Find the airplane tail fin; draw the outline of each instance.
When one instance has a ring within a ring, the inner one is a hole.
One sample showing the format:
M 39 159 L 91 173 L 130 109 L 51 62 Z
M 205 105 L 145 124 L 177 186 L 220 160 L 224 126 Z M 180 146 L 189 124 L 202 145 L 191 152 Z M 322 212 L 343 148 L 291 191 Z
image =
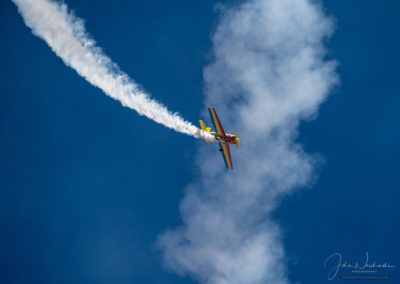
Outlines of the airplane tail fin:
M 210 127 L 206 127 L 206 126 L 203 120 L 199 120 L 199 121 L 201 128 L 202 131 L 210 132 L 211 128 Z M 208 143 L 210 143 L 210 141 L 208 140 L 205 141 Z

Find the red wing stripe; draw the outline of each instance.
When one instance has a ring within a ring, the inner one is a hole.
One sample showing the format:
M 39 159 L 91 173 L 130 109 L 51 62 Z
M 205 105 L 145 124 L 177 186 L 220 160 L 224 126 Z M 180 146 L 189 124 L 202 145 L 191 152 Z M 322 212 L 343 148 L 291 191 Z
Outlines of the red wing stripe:
M 214 125 L 219 135 L 223 136 L 225 137 L 226 135 L 223 128 L 221 123 L 216 112 L 214 108 L 210 107 L 209 109 L 213 119 Z
M 230 170 L 233 170 L 232 160 L 231 157 L 229 144 L 221 143 L 224 151 L 225 158 L 227 165 Z

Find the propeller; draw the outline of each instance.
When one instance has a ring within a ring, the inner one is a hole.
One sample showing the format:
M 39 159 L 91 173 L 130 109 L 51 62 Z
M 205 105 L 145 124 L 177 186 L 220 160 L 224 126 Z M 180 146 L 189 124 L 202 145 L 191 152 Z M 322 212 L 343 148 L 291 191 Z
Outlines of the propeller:
M 235 136 L 235 143 L 236 141 L 235 145 L 236 149 L 239 149 L 239 143 L 238 132 L 237 130 L 235 134 L 236 138 Z M 236 140 L 237 138 L 237 142 Z

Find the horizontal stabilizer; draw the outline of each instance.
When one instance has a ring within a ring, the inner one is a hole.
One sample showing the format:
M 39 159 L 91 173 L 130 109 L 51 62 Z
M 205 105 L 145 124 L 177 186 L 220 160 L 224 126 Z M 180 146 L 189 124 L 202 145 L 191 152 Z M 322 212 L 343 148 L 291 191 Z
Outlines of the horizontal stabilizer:
M 210 132 L 211 128 L 210 127 L 206 127 L 206 126 L 203 120 L 199 120 L 200 126 L 201 126 L 201 130 L 204 131 Z M 208 140 L 204 140 L 208 143 L 210 143 L 210 141 Z
M 203 120 L 199 120 L 200 126 L 201 126 L 201 130 L 206 131 L 206 126 Z

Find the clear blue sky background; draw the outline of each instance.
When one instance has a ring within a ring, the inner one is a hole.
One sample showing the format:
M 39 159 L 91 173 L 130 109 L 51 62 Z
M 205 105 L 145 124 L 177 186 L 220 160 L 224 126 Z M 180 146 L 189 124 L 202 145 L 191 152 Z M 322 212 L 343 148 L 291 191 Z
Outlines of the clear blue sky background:
M 198 141 L 165 128 L 120 105 L 89 84 L 55 56 L 43 41 L 31 34 L 11 1 L 2 1 L 0 5 L 0 181 L 0 283 L 194 283 L 191 279 L 178 277 L 163 270 L 159 253 L 151 250 L 157 235 L 169 227 L 174 227 L 181 222 L 178 207 L 185 185 L 194 179 L 196 169 L 192 163 Z M 397 266 L 392 275 L 391 283 L 400 283 L 400 208 L 400 87 L 399 83 L 400 49 L 400 1 L 339 1 L 323 1 L 327 12 L 337 19 L 336 33 L 328 44 L 330 57 L 338 60 L 341 84 L 322 106 L 316 121 L 302 123 L 299 140 L 309 153 L 318 154 L 324 158 L 316 184 L 284 199 L 273 217 L 282 226 L 291 280 L 306 283 L 325 283 L 326 272 L 322 263 L 331 253 L 340 251 L 350 261 L 362 260 L 366 250 L 377 261 L 387 261 Z M 209 62 L 210 36 L 218 21 L 213 9 L 216 1 L 121 1 L 88 1 L 68 0 L 68 4 L 86 23 L 87 29 L 106 53 L 126 72 L 155 97 L 174 111 L 179 111 L 185 119 L 196 122 L 202 106 L 202 68 Z

